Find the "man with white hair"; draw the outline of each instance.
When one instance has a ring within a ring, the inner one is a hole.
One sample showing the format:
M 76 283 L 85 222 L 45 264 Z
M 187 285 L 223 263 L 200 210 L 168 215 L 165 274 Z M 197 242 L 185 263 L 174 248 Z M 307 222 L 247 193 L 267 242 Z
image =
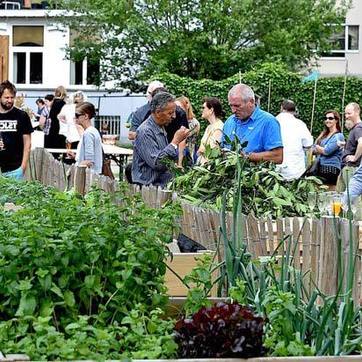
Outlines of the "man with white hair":
M 247 144 L 243 149 L 243 155 L 251 161 L 255 162 L 270 161 L 279 164 L 283 163 L 283 145 L 281 135 L 280 125 L 274 116 L 269 113 L 262 110 L 256 105 L 254 92 L 250 87 L 245 84 L 237 84 L 231 88 L 228 95 L 228 99 L 233 115 L 228 118 L 224 125 L 222 146 L 230 149 L 232 146 L 229 141 L 233 142 L 235 138 L 242 144 L 247 142 Z
M 151 110 L 150 103 L 153 97 L 159 92 L 167 92 L 167 90 L 159 81 L 151 82 L 147 90 L 147 97 L 148 101 L 146 104 L 135 111 L 130 118 L 131 124 L 130 130 L 128 136 L 129 140 L 135 140 L 136 136 L 136 131 L 141 124 L 150 116 Z M 184 110 L 180 107 L 176 106 L 175 116 L 170 124 L 166 128 L 167 136 L 170 142 L 171 141 L 176 131 L 182 126 L 188 128 L 188 122 L 186 114 Z
M 152 94 L 155 89 L 164 87 L 163 83 L 157 80 L 151 82 L 148 86 L 146 93 L 147 101 L 147 103 L 139 108 L 134 112 L 132 113 L 130 118 L 131 124 L 131 126 L 129 130 L 128 137 L 130 140 L 134 140 L 136 136 L 136 131 L 139 126 L 147 119 L 150 113 L 150 107 L 149 103 L 151 102 L 152 98 Z

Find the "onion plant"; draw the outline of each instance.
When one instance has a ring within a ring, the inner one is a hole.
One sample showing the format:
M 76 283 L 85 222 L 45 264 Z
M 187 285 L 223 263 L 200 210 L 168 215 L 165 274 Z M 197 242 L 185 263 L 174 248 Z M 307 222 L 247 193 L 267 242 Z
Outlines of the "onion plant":
M 307 287 L 306 282 L 308 271 L 304 274 L 293 266 L 293 258 L 297 250 L 298 243 L 293 244 L 292 238 L 288 236 L 281 240 L 273 255 L 261 258 L 257 261 L 253 260 L 244 241 L 243 218 L 243 203 L 241 189 L 241 181 L 245 160 L 240 157 L 237 163 L 237 170 L 236 177 L 237 185 L 234 196 L 231 231 L 229 236 L 226 226 L 226 197 L 224 196 L 223 205 L 220 215 L 220 239 L 219 246 L 223 244 L 223 253 L 224 259 L 216 266 L 219 270 L 219 289 L 224 296 L 235 296 L 248 304 L 258 312 L 268 318 L 265 343 L 271 355 L 344 355 L 362 352 L 361 308 L 353 299 L 352 294 L 354 287 L 358 246 L 353 240 L 352 227 L 352 220 L 349 216 L 349 253 L 346 268 L 343 258 L 341 238 L 336 218 L 334 224 L 337 235 L 337 245 L 330 245 L 338 249 L 338 286 L 336 295 L 325 295 L 315 284 L 311 293 Z M 283 247 L 285 252 L 281 257 L 276 255 L 278 249 Z M 347 276 L 343 275 L 343 270 L 347 270 Z

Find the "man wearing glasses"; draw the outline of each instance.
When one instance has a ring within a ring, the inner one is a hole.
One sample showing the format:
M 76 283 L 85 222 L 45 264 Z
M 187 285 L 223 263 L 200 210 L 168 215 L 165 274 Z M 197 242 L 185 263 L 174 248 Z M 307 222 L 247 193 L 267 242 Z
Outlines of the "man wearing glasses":
M 247 143 L 243 150 L 243 154 L 252 162 L 257 162 L 268 161 L 280 164 L 283 162 L 283 145 L 281 135 L 280 125 L 273 115 L 260 109 L 255 100 L 255 95 L 252 89 L 248 86 L 244 84 L 237 84 L 231 88 L 228 95 L 228 99 L 233 115 L 228 118 L 224 125 L 222 145 L 226 148 L 231 148 L 232 146 L 229 141 L 233 142 L 236 137 L 240 144 Z

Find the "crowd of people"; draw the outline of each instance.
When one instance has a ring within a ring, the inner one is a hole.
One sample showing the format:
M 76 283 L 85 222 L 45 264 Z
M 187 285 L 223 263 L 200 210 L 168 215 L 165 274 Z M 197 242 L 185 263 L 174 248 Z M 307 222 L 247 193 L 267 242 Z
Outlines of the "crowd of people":
M 283 100 L 280 113 L 276 116 L 262 110 L 251 87 L 245 84 L 238 84 L 232 87 L 228 94 L 228 101 L 232 115 L 224 121 L 225 112 L 219 99 L 214 97 L 205 97 L 202 107 L 202 118 L 207 121 L 207 126 L 199 144 L 197 142 L 200 124 L 195 118 L 190 100 L 184 96 L 177 98 L 170 94 L 161 82 L 155 81 L 149 84 L 147 91 L 148 102 L 130 115 L 129 139 L 134 142 L 134 157 L 127 179 L 140 185 L 154 185 L 164 187 L 172 177 L 168 166 L 171 161 L 181 168 L 185 159 L 190 163 L 202 165 L 208 162 L 206 149 L 218 147 L 224 150 L 230 150 L 235 139 L 243 146 L 241 155 L 253 162 L 262 162 L 267 161 L 275 163 L 277 171 L 288 181 L 307 175 L 318 176 L 325 184 L 340 191 L 346 190 L 346 182 L 350 182 L 350 191 L 362 193 L 362 171 L 359 167 L 362 154 L 362 123 L 360 119 L 360 106 L 356 103 L 349 103 L 345 109 L 345 129 L 350 132 L 346 141 L 341 128 L 341 115 L 335 110 L 326 110 L 324 114 L 323 129 L 319 136 L 314 140 L 306 124 L 297 117 L 296 104 L 291 100 Z M 311 158 L 307 156 L 312 154 L 315 160 L 308 165 Z
M 36 102 L 38 108 L 34 116 L 39 122 L 38 126 L 44 134 L 44 147 L 50 149 L 68 150 L 67 155 L 69 162 L 74 162 L 78 165 L 89 167 L 97 173 L 102 173 L 103 155 L 101 135 L 93 125 L 93 119 L 96 114 L 94 105 L 86 101 L 84 94 L 79 91 L 68 97 L 64 86 L 56 88 L 54 94 L 47 94 L 43 99 L 39 98 Z M 16 179 L 23 179 L 30 155 L 31 145 L 31 135 L 34 130 L 30 117 L 26 112 L 14 106 L 16 94 L 16 88 L 10 81 L 4 81 L 0 86 L 0 170 L 3 176 L 12 177 Z M 59 157 L 59 153 L 54 153 L 55 157 Z
M 224 121 L 225 113 L 218 98 L 209 96 L 204 98 L 201 117 L 207 125 L 203 135 L 199 137 L 201 126 L 194 113 L 190 100 L 184 96 L 177 98 L 170 94 L 160 81 L 150 82 L 147 92 L 147 103 L 133 112 L 130 117 L 129 139 L 134 143 L 133 162 L 127 173 L 129 181 L 141 185 L 154 185 L 163 187 L 171 180 L 170 162 L 181 168 L 186 162 L 189 166 L 196 165 L 206 165 L 208 150 L 218 147 L 226 151 L 231 149 L 236 140 L 242 147 L 241 156 L 253 162 L 261 162 L 268 161 L 276 164 L 276 169 L 288 181 L 307 175 L 319 176 L 325 184 L 336 187 L 338 191 L 344 191 L 348 183 L 352 199 L 362 194 L 362 170 L 360 166 L 362 154 L 362 123 L 360 117 L 360 106 L 353 102 L 348 104 L 345 109 L 345 129 L 350 132 L 346 141 L 342 132 L 340 114 L 335 110 L 326 110 L 323 129 L 314 142 L 312 136 L 305 123 L 297 117 L 296 104 L 291 100 L 283 100 L 280 112 L 276 117 L 268 112 L 262 110 L 251 87 L 245 84 L 237 84 L 231 88 L 228 94 L 228 101 L 232 115 Z M 68 97 L 65 88 L 60 85 L 54 93 L 36 101 L 38 109 L 35 115 L 44 134 L 44 147 L 51 149 L 69 149 L 68 156 L 75 159 L 77 163 L 91 168 L 97 173 L 101 173 L 103 160 L 102 142 L 100 134 L 93 125 L 93 119 L 96 113 L 93 105 L 86 101 L 85 95 L 79 91 Z M 19 179 L 23 177 L 29 158 L 33 128 L 28 114 L 14 106 L 16 88 L 12 83 L 6 81 L 0 84 L 0 168 L 3 175 Z M 308 153 L 314 155 L 314 162 L 308 167 Z

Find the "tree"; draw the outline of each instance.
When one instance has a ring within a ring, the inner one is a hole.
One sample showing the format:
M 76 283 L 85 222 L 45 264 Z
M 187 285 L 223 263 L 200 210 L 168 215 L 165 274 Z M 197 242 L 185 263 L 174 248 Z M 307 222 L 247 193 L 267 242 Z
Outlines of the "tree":
M 67 10 L 73 10 L 79 15 L 75 17 L 64 17 L 62 21 L 66 22 L 79 31 L 79 38 L 69 56 L 91 56 L 102 60 L 107 69 L 104 73 L 109 77 L 115 77 L 119 79 L 134 79 L 160 72 L 171 72 L 182 76 L 186 75 L 198 79 L 203 78 L 222 79 L 266 61 L 277 61 L 285 63 L 291 71 L 311 64 L 316 57 L 330 48 L 330 39 L 333 33 L 343 22 L 350 0 L 341 1 L 335 0 L 188 0 L 101 0 L 61 0 L 60 6 Z M 93 41 L 96 35 L 101 41 Z

